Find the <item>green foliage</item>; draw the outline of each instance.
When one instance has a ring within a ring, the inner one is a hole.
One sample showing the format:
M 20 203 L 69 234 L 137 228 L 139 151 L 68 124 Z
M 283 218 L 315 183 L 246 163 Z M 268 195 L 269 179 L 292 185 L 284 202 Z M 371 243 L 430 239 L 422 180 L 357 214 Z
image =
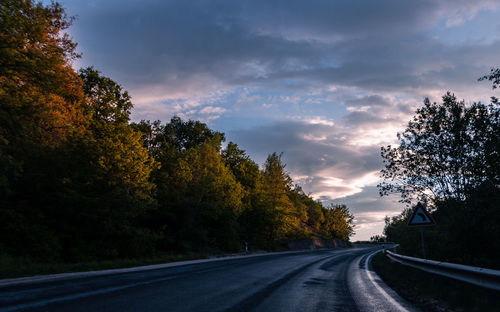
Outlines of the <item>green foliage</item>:
M 157 225 L 164 233 L 163 248 L 172 248 L 180 250 L 199 249 L 210 247 L 223 250 L 238 249 L 241 244 L 239 239 L 238 218 L 241 213 L 242 205 L 243 188 L 236 179 L 219 152 L 224 137 L 222 133 L 212 131 L 204 123 L 192 121 L 183 122 L 179 117 L 173 117 L 171 122 L 163 126 L 158 123 L 141 122 L 135 127 L 142 128 L 143 136 L 148 139 L 150 151 L 162 165 L 154 174 L 154 181 L 157 186 L 158 211 L 157 220 L 163 220 Z
M 352 217 L 345 206 L 325 208 L 292 183 L 280 155 L 274 153 L 269 156 L 263 170 L 232 141 L 222 150 L 225 135 L 198 121 L 184 121 L 175 116 L 167 123 L 144 121 L 129 124 L 132 104 L 129 94 L 117 83 L 91 67 L 74 72 L 71 62 L 78 56 L 75 52 L 76 45 L 64 32 L 72 21 L 57 2 L 46 5 L 29 0 L 7 1 L 0 2 L 0 221 L 0 255 L 10 259 L 25 259 L 27 263 L 40 262 L 54 263 L 152 256 L 157 253 L 187 251 L 239 251 L 247 241 L 251 249 L 274 249 L 293 239 L 311 237 L 348 239 L 353 232 Z
M 153 193 L 154 186 L 148 178 L 156 164 L 143 145 L 141 134 L 133 130 L 127 123 L 132 105 L 128 96 L 119 85 L 90 68 L 81 71 L 81 77 L 72 69 L 71 62 L 77 56 L 74 51 L 76 45 L 63 33 L 71 21 L 57 2 L 47 6 L 31 1 L 3 1 L 0 7 L 0 34 L 2 41 L 0 52 L 0 120 L 0 217 L 6 224 L 0 231 L 0 250 L 15 256 L 24 256 L 46 261 L 59 259 L 72 260 L 84 258 L 105 258 L 153 252 L 156 233 L 141 226 L 139 219 L 154 202 Z
M 59 4 L 53 4 L 46 7 L 31 1 L 2 1 L 0 7 L 0 194 L 5 195 L 14 193 L 12 185 L 25 171 L 23 158 L 29 153 L 37 152 L 40 146 L 51 146 L 60 145 L 72 133 L 82 131 L 85 121 L 80 102 L 83 96 L 79 79 L 73 71 L 69 62 L 78 56 L 73 52 L 76 45 L 62 32 L 71 24 L 71 19 L 67 18 Z
M 109 78 L 103 76 L 91 67 L 80 71 L 80 76 L 83 81 L 83 85 L 86 106 L 85 110 L 91 117 L 89 131 L 80 139 L 81 143 L 87 145 L 83 149 L 90 154 L 85 158 L 97 167 L 100 172 L 98 179 L 103 179 L 105 184 L 116 189 L 120 193 L 130 198 L 136 197 L 142 200 L 148 199 L 154 186 L 149 180 L 150 174 L 157 165 L 144 146 L 142 133 L 136 130 L 128 124 L 129 117 L 132 104 L 128 95 L 118 84 Z
M 222 151 L 222 156 L 225 162 L 229 167 L 237 180 L 245 189 L 248 193 L 251 189 L 255 189 L 259 182 L 259 176 L 260 174 L 258 165 L 253 161 L 250 158 L 245 152 L 245 151 L 238 148 L 237 144 L 229 141 L 227 148 Z
M 188 149 L 205 144 L 209 144 L 216 148 L 219 152 L 221 147 L 221 143 L 225 141 L 225 137 L 223 133 L 213 131 L 204 124 L 198 121 L 194 121 L 190 120 L 184 123 L 179 117 L 173 117 L 169 124 L 165 125 L 162 136 L 158 139 L 163 140 L 163 144 L 167 144 L 175 149 L 176 151 L 181 152 Z
M 243 213 L 242 223 L 245 230 L 245 236 L 252 246 L 259 246 L 270 249 L 277 248 L 282 242 L 305 238 L 342 239 L 347 241 L 354 232 L 352 223 L 353 219 L 346 206 L 332 206 L 327 208 L 304 193 L 299 186 L 292 187 L 292 180 L 286 172 L 280 155 L 273 153 L 267 157 L 264 169 L 261 173 L 260 180 L 256 188 L 252 190 L 250 205 Z
M 284 170 L 285 166 L 281 160 L 281 155 L 274 153 L 269 155 L 265 163 L 265 167 L 262 173 L 262 188 L 260 192 L 260 201 L 270 210 L 272 217 L 272 223 L 269 233 L 269 240 L 277 240 L 284 239 L 287 235 L 291 235 L 297 224 L 297 220 L 294 212 L 294 208 L 288 194 L 292 187 L 292 181 L 288 174 Z
M 230 170 L 225 165 L 220 155 L 214 147 L 208 144 L 188 150 L 183 157 L 179 159 L 176 171 L 169 183 L 171 187 L 175 189 L 175 195 L 174 202 L 180 201 L 183 206 L 197 207 L 192 214 L 185 217 L 196 220 L 193 222 L 187 222 L 205 230 L 206 237 L 198 237 L 198 242 L 190 242 L 197 245 L 212 245 L 223 250 L 232 249 L 238 249 L 239 241 L 237 220 L 241 210 L 242 187 L 235 179 Z M 180 231 L 200 231 L 193 228 L 184 228 Z
M 80 78 L 84 81 L 83 89 L 85 96 L 85 109 L 91 116 L 92 120 L 98 123 L 104 121 L 110 123 L 127 123 L 129 120 L 130 111 L 133 105 L 127 92 L 122 90 L 121 86 L 109 78 L 101 75 L 100 72 L 91 67 L 88 67 L 79 71 Z
M 158 165 L 143 145 L 141 133 L 136 131 L 128 123 L 131 103 L 127 93 L 123 91 L 119 85 L 91 68 L 81 71 L 85 96 L 85 111 L 91 118 L 87 132 L 82 136 L 76 136 L 67 148 L 68 156 L 74 161 L 70 163 L 71 173 L 65 180 L 74 193 L 68 198 L 70 206 L 80 207 L 74 212 L 83 226 L 70 234 L 79 244 L 64 249 L 72 252 L 67 257 L 73 258 L 77 256 L 88 255 L 98 258 L 111 258 L 123 255 L 146 254 L 155 250 L 155 240 L 159 239 L 157 232 L 140 225 L 138 221 L 154 204 L 153 190 L 155 185 L 150 181 L 150 174 Z M 78 203 L 72 201 L 78 197 Z M 95 246 L 102 247 L 95 250 Z
M 251 248 L 278 249 L 283 242 L 299 238 L 312 237 L 348 239 L 352 232 L 352 227 L 344 227 L 344 232 L 340 228 L 343 221 L 352 223 L 352 219 L 342 219 L 342 215 L 337 213 L 329 214 L 329 210 L 303 193 L 299 187 L 292 188 L 292 181 L 285 171 L 280 155 L 274 153 L 269 156 L 262 171 L 250 157 L 234 143 L 230 142 L 221 152 L 222 134 L 211 130 L 203 123 L 192 121 L 183 121 L 175 116 L 170 122 L 164 125 L 143 121 L 133 126 L 143 132 L 143 137 L 150 152 L 162 166 L 153 173 L 153 180 L 157 187 L 156 195 L 158 206 L 152 225 L 163 232 L 162 248 L 181 250 L 202 250 L 208 247 L 224 250 L 239 250 L 244 246 L 243 242 L 248 242 Z M 325 214 L 330 217 L 330 223 L 325 222 Z
M 0 249 L 11 253 L 47 259 L 57 257 L 62 249 L 60 237 L 52 227 L 51 214 L 60 207 L 55 203 L 61 181 L 63 160 L 58 153 L 73 135 L 84 133 L 87 122 L 81 104 L 83 94 L 78 76 L 73 70 L 70 63 L 77 56 L 74 51 L 75 45 L 64 32 L 71 22 L 59 4 L 52 4 L 47 6 L 31 1 L 3 1 L 0 6 L 0 218 L 4 225 L 0 230 Z
M 348 242 L 349 236 L 353 234 L 353 225 L 352 225 L 354 217 L 349 211 L 345 205 L 339 205 L 333 206 L 333 205 L 324 211 L 325 217 L 325 229 L 331 238 L 339 238 Z
M 155 153 L 159 151 L 158 147 L 161 146 L 161 140 L 158 139 L 163 131 L 163 126 L 161 125 L 161 121 L 158 120 L 152 123 L 149 121 L 142 120 L 138 123 L 131 123 L 131 127 L 142 135 L 142 141 L 144 146 L 154 158 L 160 157 Z

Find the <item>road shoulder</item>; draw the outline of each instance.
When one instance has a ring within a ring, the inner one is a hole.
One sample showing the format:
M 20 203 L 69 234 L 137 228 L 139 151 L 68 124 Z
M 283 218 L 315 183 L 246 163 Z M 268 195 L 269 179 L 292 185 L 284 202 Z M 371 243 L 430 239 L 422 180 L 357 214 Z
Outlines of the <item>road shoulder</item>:
M 432 274 L 403 265 L 389 259 L 382 254 L 379 254 L 373 257 L 372 265 L 375 271 L 383 280 L 403 298 L 425 311 L 491 311 L 496 307 L 500 307 L 500 297 L 498 292 L 486 289 L 442 276 Z
M 409 312 L 418 311 L 420 310 L 400 296 L 385 283 L 372 268 L 371 263 L 372 257 L 376 254 L 380 254 L 380 250 L 359 257 L 352 261 L 349 270 L 348 286 L 353 296 L 360 311 L 407 311 Z

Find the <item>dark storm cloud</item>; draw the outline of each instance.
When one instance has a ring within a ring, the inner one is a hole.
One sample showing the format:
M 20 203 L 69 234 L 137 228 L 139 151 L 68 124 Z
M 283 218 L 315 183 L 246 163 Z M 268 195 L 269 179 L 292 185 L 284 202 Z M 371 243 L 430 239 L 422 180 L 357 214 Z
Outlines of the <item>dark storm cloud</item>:
M 313 66 L 300 70 L 289 71 L 285 70 L 274 72 L 268 77 L 279 80 L 290 78 L 313 81 L 317 84 L 333 84 L 345 86 L 352 86 L 367 90 L 389 91 L 394 92 L 431 89 L 432 90 L 453 88 L 458 89 L 469 88 L 483 72 L 487 72 L 489 67 L 500 62 L 500 58 L 497 52 L 500 47 L 500 41 L 486 44 L 475 44 L 447 45 L 430 38 L 410 34 L 404 40 L 411 40 L 403 44 L 397 37 L 387 38 L 370 38 L 342 43 L 342 48 L 337 45 L 331 47 L 330 52 L 339 63 L 335 66 Z
M 446 45 L 426 35 L 425 31 L 444 19 L 451 24 L 467 18 L 481 7 L 488 5 L 489 1 L 419 1 L 405 2 L 397 0 L 373 1 L 185 1 L 114 1 L 81 3 L 68 0 L 69 14 L 78 14 L 79 18 L 72 30 L 84 53 L 84 63 L 94 64 L 128 86 L 136 90 L 156 85 L 162 86 L 165 94 L 158 93 L 160 97 L 173 92 L 191 91 L 190 87 L 208 89 L 213 85 L 243 85 L 251 83 L 263 86 L 279 81 L 295 78 L 303 81 L 296 86 L 314 84 L 335 84 L 380 90 L 435 87 L 437 82 L 447 78 L 463 77 L 470 83 L 470 75 L 476 76 L 500 59 L 493 52 L 498 50 L 498 43 L 480 47 L 473 43 L 469 45 Z M 478 50 L 491 50 L 492 60 L 473 63 L 469 62 L 471 57 L 477 58 Z M 468 64 L 468 67 L 450 66 L 445 64 Z
M 137 2 L 125 2 L 119 5 L 106 3 L 100 4 L 96 10 L 80 13 L 79 22 L 75 26 L 75 36 L 81 41 L 87 60 L 100 63 L 112 70 L 117 70 L 130 75 L 124 79 L 143 84 L 167 82 L 180 86 L 195 75 L 206 74 L 230 84 L 235 79 L 257 79 L 262 73 L 258 67 L 273 68 L 288 68 L 294 59 L 309 63 L 318 57 L 318 49 L 312 42 L 286 40 L 281 36 L 261 35 L 244 25 L 245 20 L 237 16 L 239 9 L 217 3 L 182 1 L 173 2 L 149 1 L 149 3 Z

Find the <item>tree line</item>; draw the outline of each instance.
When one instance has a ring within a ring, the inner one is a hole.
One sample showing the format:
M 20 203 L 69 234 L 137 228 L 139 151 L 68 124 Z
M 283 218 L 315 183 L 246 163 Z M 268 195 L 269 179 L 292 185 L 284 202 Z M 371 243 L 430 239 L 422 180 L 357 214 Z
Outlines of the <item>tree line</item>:
M 382 174 L 384 181 L 379 186 L 381 196 L 396 193 L 401 194 L 401 201 L 408 204 L 414 204 L 418 201 L 426 203 L 438 225 L 425 230 L 425 242 L 429 258 L 444 261 L 499 268 L 500 246 L 500 107 L 497 97 L 491 97 L 491 104 L 473 103 L 468 105 L 449 92 L 442 97 L 442 103 L 432 103 L 426 98 L 423 106 L 418 109 L 404 132 L 398 134 L 399 146 L 382 147 L 381 154 L 385 164 Z M 388 240 L 400 243 L 401 251 L 409 255 L 421 256 L 419 245 L 419 229 L 410 229 L 406 226 L 412 213 L 410 205 L 400 215 L 386 219 L 384 233 Z M 491 81 L 494 90 L 500 83 L 500 69 L 492 69 L 490 73 L 479 79 Z
M 173 117 L 169 122 L 153 121 L 131 122 L 132 97 L 121 86 L 92 67 L 75 71 L 72 66 L 77 57 L 76 44 L 65 32 L 72 22 L 58 2 L 47 5 L 29 0 L 5 0 L 0 5 L 0 253 L 44 261 L 75 261 L 150 256 L 160 252 L 213 251 L 240 251 L 246 241 L 251 249 L 279 249 L 285 242 L 301 238 L 348 239 L 353 233 L 353 217 L 345 205 L 325 207 L 303 191 L 288 175 L 280 154 L 271 153 L 261 169 L 234 141 L 225 144 L 224 133 L 212 130 L 202 122 Z

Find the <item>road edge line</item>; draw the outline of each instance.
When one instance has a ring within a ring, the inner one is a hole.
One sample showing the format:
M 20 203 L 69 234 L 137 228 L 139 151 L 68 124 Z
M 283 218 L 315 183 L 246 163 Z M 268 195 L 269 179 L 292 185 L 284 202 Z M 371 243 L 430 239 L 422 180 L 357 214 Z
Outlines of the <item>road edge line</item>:
M 403 306 L 386 292 L 378 283 L 374 278 L 372 274 L 375 274 L 378 278 L 379 280 L 383 280 L 374 272 L 372 273 L 369 269 L 369 265 L 374 255 L 378 253 L 384 251 L 382 250 L 377 250 L 369 255 L 365 261 L 365 270 L 367 275 L 369 279 L 375 287 L 390 303 L 396 307 L 401 311 L 410 312 L 410 310 L 409 310 Z

